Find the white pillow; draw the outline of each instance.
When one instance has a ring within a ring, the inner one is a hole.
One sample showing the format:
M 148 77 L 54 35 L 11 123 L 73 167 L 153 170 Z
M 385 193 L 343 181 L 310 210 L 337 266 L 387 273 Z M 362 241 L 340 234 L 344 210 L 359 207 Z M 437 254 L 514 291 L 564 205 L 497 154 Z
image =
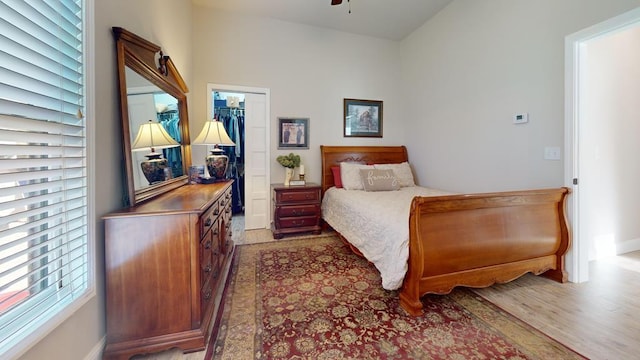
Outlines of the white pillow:
M 373 166 L 377 169 L 389 169 L 393 171 L 401 187 L 411 187 L 416 186 L 411 168 L 408 162 L 404 162 L 397 164 L 376 164 Z
M 359 170 L 364 169 L 374 169 L 374 165 L 368 165 L 356 163 L 346 162 L 340 162 L 340 168 L 342 184 L 343 188 L 347 190 L 363 190 L 364 188 L 363 184 L 361 179 Z

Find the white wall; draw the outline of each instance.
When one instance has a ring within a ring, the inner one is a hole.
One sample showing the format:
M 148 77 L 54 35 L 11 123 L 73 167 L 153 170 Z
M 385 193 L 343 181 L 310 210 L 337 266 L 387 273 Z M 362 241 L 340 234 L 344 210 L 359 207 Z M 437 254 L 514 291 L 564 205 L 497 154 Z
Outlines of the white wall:
M 293 150 L 302 157 L 308 181 L 321 182 L 320 145 L 358 145 L 405 144 L 404 120 L 401 116 L 405 104 L 399 96 L 399 43 L 275 20 L 236 15 L 198 6 L 194 7 L 193 42 L 194 81 L 191 87 L 192 129 L 200 129 L 207 118 L 206 91 L 207 83 L 245 86 L 270 89 L 271 101 L 270 125 L 271 129 L 271 182 L 283 182 L 284 170 L 274 159 L 279 155 L 291 152 L 291 150 L 277 150 L 277 117 L 310 117 L 310 148 L 306 150 Z M 384 100 L 383 138 L 343 138 L 343 98 Z M 204 147 L 194 147 L 192 148 L 194 164 L 202 164 L 206 155 Z
M 83 359 L 88 355 L 98 355 L 100 342 L 105 336 L 104 283 L 104 227 L 101 217 L 107 213 L 123 206 L 123 166 L 115 55 L 115 44 L 111 30 L 111 26 L 120 26 L 162 46 L 166 54 L 171 56 L 188 85 L 191 79 L 191 11 L 190 0 L 138 0 L 134 1 L 118 0 L 105 1 L 95 0 L 95 16 L 95 118 L 88 121 L 95 121 L 96 134 L 95 139 L 96 161 L 90 161 L 95 168 L 95 178 L 90 185 L 95 187 L 95 219 L 89 219 L 96 224 L 96 239 L 90 239 L 96 243 L 97 273 L 97 296 L 79 310 L 75 314 L 20 358 L 26 360 L 57 359 Z
M 456 0 L 401 43 L 402 86 L 407 103 L 405 114 L 408 122 L 406 137 L 410 158 L 416 166 L 418 181 L 423 185 L 460 192 L 498 191 L 563 185 L 563 161 L 543 160 L 544 146 L 558 146 L 563 150 L 564 108 L 564 40 L 565 36 L 638 6 L 640 1 L 634 0 L 603 1 L 599 0 Z M 514 125 L 511 118 L 518 112 L 529 112 L 529 124 Z
M 640 91 L 640 25 L 630 29 L 586 42 L 581 51 L 584 55 L 582 71 L 584 76 L 581 80 L 580 117 L 579 141 L 580 181 L 581 195 L 580 200 L 581 228 L 580 233 L 590 245 L 589 260 L 640 248 L 640 224 L 636 218 L 640 210 L 640 188 L 638 184 L 640 177 L 640 163 L 637 159 L 640 152 L 640 143 L 637 138 L 640 133 L 639 103 Z
M 541 161 L 543 146 L 563 144 L 563 66 L 564 36 L 640 5 L 640 0 L 457 0 L 402 43 L 364 37 L 272 20 L 237 17 L 191 6 L 189 0 L 95 0 L 96 121 L 96 209 L 98 276 L 98 296 L 24 355 L 21 359 L 82 359 L 99 344 L 105 333 L 104 294 L 104 230 L 101 216 L 120 207 L 123 198 L 121 140 L 114 43 L 110 27 L 120 26 L 160 45 L 171 56 L 190 89 L 188 98 L 192 129 L 199 129 L 206 118 L 206 82 L 270 88 L 272 138 L 276 139 L 275 126 L 278 116 L 302 116 L 311 118 L 311 149 L 300 152 L 312 182 L 320 179 L 319 145 L 348 145 L 407 144 L 421 184 L 461 191 L 499 190 L 539 186 L 556 186 L 562 184 L 562 162 Z M 384 100 L 384 135 L 382 139 L 342 138 L 342 99 L 346 97 Z M 532 123 L 520 126 L 511 125 L 511 116 L 517 111 L 529 111 Z M 280 169 L 274 158 L 284 151 L 276 151 L 274 139 L 271 168 Z M 275 183 L 281 181 L 281 171 L 272 171 Z M 194 160 L 204 157 L 204 151 L 199 155 L 194 148 Z

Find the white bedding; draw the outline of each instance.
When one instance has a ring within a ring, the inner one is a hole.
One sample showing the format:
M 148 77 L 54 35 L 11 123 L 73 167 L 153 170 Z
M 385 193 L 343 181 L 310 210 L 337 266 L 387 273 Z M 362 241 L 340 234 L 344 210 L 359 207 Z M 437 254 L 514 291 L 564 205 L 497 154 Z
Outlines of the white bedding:
M 368 192 L 361 190 L 348 190 L 332 187 L 325 192 L 322 203 L 322 215 L 324 220 L 351 243 L 370 261 L 374 264 L 381 274 L 383 288 L 389 290 L 399 289 L 407 270 L 409 230 L 409 214 L 411 202 L 415 196 L 427 196 L 448 195 L 452 193 L 423 187 L 404 187 L 396 191 L 386 191 Z

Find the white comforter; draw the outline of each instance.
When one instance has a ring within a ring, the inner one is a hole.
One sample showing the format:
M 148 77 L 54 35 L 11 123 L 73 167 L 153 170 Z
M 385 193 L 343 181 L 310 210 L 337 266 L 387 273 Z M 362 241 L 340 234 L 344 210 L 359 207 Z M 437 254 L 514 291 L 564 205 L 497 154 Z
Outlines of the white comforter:
M 421 187 L 404 187 L 397 191 L 366 192 L 362 190 L 348 190 L 332 187 L 325 192 L 322 203 L 322 215 L 325 221 L 357 248 L 370 261 L 374 264 L 381 274 L 383 288 L 389 290 L 399 289 L 407 270 L 409 230 L 409 212 L 412 199 L 416 196 L 434 196 L 452 194 L 443 191 Z

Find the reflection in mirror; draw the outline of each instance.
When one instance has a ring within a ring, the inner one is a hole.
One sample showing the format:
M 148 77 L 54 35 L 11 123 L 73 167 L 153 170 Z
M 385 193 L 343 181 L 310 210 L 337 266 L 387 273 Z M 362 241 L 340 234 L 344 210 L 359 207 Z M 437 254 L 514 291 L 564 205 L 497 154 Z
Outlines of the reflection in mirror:
M 163 91 L 130 69 L 126 67 L 127 92 L 129 121 L 131 130 L 129 135 L 132 146 L 133 177 L 135 190 L 139 190 L 162 181 L 185 175 L 182 160 L 181 151 L 179 147 L 168 145 L 171 143 L 160 143 L 156 139 L 155 146 L 156 152 L 161 153 L 160 159 L 166 160 L 166 164 L 159 168 L 160 174 L 149 172 L 145 175 L 142 169 L 149 168 L 150 154 L 154 153 L 148 144 L 144 146 L 136 146 L 136 140 L 142 125 L 146 124 L 151 120 L 155 123 L 159 123 L 177 146 L 181 143 L 180 124 L 180 119 L 177 99 Z
M 170 58 L 162 53 L 161 47 L 119 27 L 114 27 L 113 31 L 116 42 L 123 143 L 124 172 L 127 190 L 124 204 L 132 206 L 181 186 L 188 184 L 187 170 L 191 164 L 191 153 L 189 135 L 186 91 L 188 90 L 184 81 Z M 140 128 L 147 129 L 140 134 Z

